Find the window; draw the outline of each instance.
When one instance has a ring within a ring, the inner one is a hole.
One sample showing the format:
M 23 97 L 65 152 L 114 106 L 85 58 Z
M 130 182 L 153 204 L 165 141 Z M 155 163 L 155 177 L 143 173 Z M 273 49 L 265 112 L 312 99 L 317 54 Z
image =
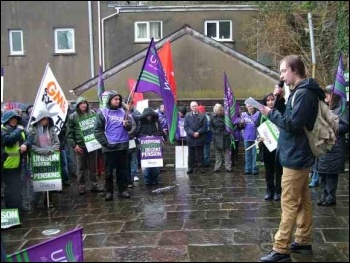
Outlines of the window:
M 223 20 L 219 21 L 205 21 L 205 35 L 214 39 L 218 41 L 232 41 L 232 21 L 228 20 Z
M 149 22 L 135 22 L 135 42 L 149 42 L 153 36 L 155 41 L 160 40 L 162 37 L 162 22 L 160 21 L 151 21 Z
M 21 30 L 11 30 L 9 31 L 10 47 L 10 55 L 22 55 L 24 54 L 23 45 L 23 31 Z
M 75 40 L 74 29 L 68 28 L 56 28 L 54 31 L 55 49 L 55 53 L 74 53 L 75 51 Z

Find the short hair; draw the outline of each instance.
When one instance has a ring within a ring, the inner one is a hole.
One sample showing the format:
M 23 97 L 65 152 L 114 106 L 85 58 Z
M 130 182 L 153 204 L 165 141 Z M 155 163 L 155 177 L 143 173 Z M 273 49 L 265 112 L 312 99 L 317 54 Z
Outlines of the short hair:
M 191 109 L 192 107 L 192 106 L 196 104 L 198 107 L 198 103 L 196 101 L 192 101 L 190 104 Z
M 213 110 L 214 114 L 217 114 L 218 110 L 223 109 L 223 106 L 220 104 L 218 103 L 214 105 Z
M 300 77 L 302 78 L 306 78 L 306 73 L 305 66 L 300 56 L 296 55 L 288 55 L 281 60 L 279 65 L 280 65 L 284 62 L 285 62 L 287 67 L 289 68 L 296 74 Z

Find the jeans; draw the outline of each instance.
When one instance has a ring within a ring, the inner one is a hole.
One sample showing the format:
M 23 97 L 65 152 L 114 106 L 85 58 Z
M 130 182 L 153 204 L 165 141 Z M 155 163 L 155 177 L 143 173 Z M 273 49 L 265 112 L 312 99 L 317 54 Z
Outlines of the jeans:
M 212 143 L 208 142 L 204 144 L 203 154 L 204 160 L 203 159 L 204 166 L 209 166 L 210 164 L 210 144 Z
M 336 202 L 336 190 L 337 190 L 339 174 L 333 174 L 323 173 L 319 173 L 320 184 L 321 194 L 322 192 L 321 199 L 323 199 L 329 202 Z
M 130 156 L 131 160 L 130 161 L 131 175 L 132 177 L 137 176 L 138 176 L 138 161 L 137 152 L 138 150 L 136 149 L 132 151 Z
M 259 169 L 257 165 L 256 164 L 256 159 L 257 151 L 255 146 L 253 147 L 247 151 L 245 151 L 245 173 L 258 173 L 259 171 Z M 244 141 L 244 148 L 246 149 L 252 145 L 255 144 L 255 141 Z
M 144 174 L 144 178 L 145 182 L 146 185 L 155 184 L 159 183 L 159 176 L 160 170 L 159 172 L 159 167 L 154 167 L 150 168 L 145 168 Z
M 67 151 L 68 150 L 64 149 L 60 151 L 61 165 L 62 177 L 62 181 L 67 182 L 69 181 L 68 163 L 67 158 Z

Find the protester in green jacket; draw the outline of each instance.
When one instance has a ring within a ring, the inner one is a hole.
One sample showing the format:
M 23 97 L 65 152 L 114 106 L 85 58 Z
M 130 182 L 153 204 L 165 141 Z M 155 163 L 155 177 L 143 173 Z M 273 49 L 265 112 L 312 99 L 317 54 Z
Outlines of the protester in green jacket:
M 98 186 L 97 179 L 97 174 L 96 168 L 97 156 L 96 151 L 88 152 L 85 143 L 82 129 L 81 128 L 84 124 L 81 122 L 89 118 L 96 118 L 96 113 L 89 109 L 89 104 L 85 98 L 79 97 L 76 102 L 76 110 L 69 116 L 68 123 L 68 130 L 67 137 L 70 144 L 73 148 L 76 154 L 77 171 L 76 172 L 78 181 L 79 189 L 79 194 L 86 194 L 86 180 L 89 173 L 91 183 L 90 190 L 92 192 L 99 192 L 100 190 Z

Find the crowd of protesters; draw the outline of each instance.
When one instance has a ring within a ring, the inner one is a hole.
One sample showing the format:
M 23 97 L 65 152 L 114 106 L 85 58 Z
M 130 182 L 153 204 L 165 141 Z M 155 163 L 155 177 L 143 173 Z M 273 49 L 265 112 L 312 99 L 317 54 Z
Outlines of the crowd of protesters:
M 312 79 L 306 79 L 303 64 L 298 57 L 290 56 L 281 61 L 281 75 L 286 83 L 292 85 L 291 94 L 297 89 L 302 91 L 302 97 L 297 100 L 295 107 L 290 107 L 290 99 L 286 101 L 280 88 L 276 86 L 274 92 L 266 94 L 262 100 L 263 108 L 257 109 L 248 104 L 241 107 L 238 116 L 232 123 L 234 129 L 232 134 L 226 128 L 225 110 L 222 104 L 216 103 L 211 112 L 204 106 L 192 101 L 187 112 L 187 106 L 179 106 L 175 140 L 177 146 L 188 147 L 187 173 L 190 177 L 193 173 L 208 174 L 221 173 L 222 165 L 226 173 L 233 175 L 233 168 L 238 165 L 239 146 L 242 141 L 244 152 L 244 175 L 259 175 L 258 161 L 263 162 L 266 182 L 265 201 L 281 201 L 282 214 L 279 229 L 276 233 L 272 251 L 259 259 L 263 262 L 290 262 L 290 252 L 312 254 L 311 236 L 312 232 L 312 207 L 309 187 L 321 186 L 317 206 L 336 206 L 336 194 L 339 176 L 345 169 L 346 144 L 345 137 L 349 128 L 348 110 L 342 111 L 341 99 L 330 85 L 323 89 Z M 72 178 L 77 177 L 77 193 L 84 196 L 88 190 L 93 193 L 104 192 L 104 198 L 106 202 L 113 200 L 116 191 L 118 198 L 131 198 L 132 189 L 139 180 L 147 187 L 161 184 L 161 167 L 140 167 L 140 137 L 162 137 L 162 148 L 170 137 L 164 104 L 155 110 L 149 107 L 144 109 L 142 114 L 135 109 L 129 97 L 123 101 L 122 95 L 113 91 L 109 93 L 105 107 L 100 109 L 92 110 L 88 101 L 80 96 L 71 107 L 59 134 L 54 130 L 54 122 L 48 110 L 40 110 L 35 119 L 31 115 L 33 104 L 21 110 L 17 108 L 1 111 L 1 187 L 5 208 L 17 208 L 20 213 L 27 213 L 36 209 L 55 206 L 52 200 L 59 199 L 58 191 L 50 191 L 44 194 L 33 189 L 31 159 L 33 155 L 46 156 L 60 153 L 59 169 L 63 187 L 70 187 Z M 317 112 L 310 105 L 317 105 L 317 100 L 324 100 L 339 117 L 339 130 L 335 146 L 323 156 L 315 159 L 311 151 L 306 136 L 298 131 L 303 127 L 311 124 L 310 119 L 315 120 Z M 268 120 L 275 124 L 280 132 L 277 148 L 271 152 L 264 143 L 264 138 L 258 134 L 258 127 Z M 94 119 L 93 135 L 103 149 L 88 151 L 84 137 L 84 122 L 88 119 Z M 210 156 L 213 149 L 215 156 L 215 161 L 211 168 Z M 296 224 L 295 241 L 291 239 Z

